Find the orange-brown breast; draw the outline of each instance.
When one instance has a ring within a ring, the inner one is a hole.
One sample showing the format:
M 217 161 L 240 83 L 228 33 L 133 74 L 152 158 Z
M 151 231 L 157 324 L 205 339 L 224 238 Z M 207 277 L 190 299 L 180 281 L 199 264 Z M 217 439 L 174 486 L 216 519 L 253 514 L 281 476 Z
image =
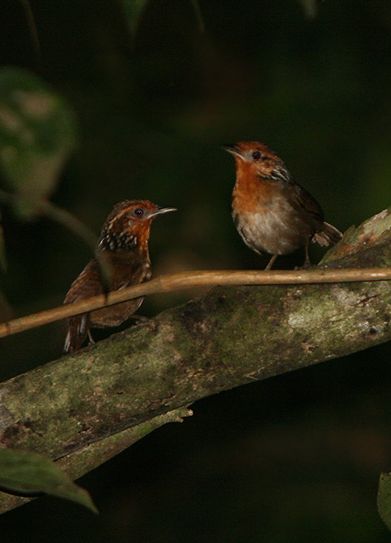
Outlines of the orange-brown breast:
M 263 180 L 260 176 L 255 174 L 251 164 L 243 164 L 238 172 L 236 182 L 233 191 L 233 206 L 236 213 L 249 212 L 262 212 L 263 209 L 268 207 L 268 204 L 275 194 L 280 192 L 278 184 Z
M 148 245 L 150 236 L 150 232 L 152 221 L 153 220 L 149 219 L 134 225 L 132 229 L 132 233 L 136 235 L 138 242 L 138 249 L 139 253 L 144 255 L 148 255 Z

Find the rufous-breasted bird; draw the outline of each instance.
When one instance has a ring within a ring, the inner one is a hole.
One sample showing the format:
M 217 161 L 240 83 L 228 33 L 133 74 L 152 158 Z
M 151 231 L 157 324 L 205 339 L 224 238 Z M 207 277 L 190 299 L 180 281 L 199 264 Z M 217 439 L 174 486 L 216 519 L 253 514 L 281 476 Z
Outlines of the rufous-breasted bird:
M 279 255 L 286 255 L 302 247 L 305 249 L 305 267 L 310 264 L 308 251 L 309 241 L 325 246 L 336 243 L 343 236 L 339 230 L 325 221 L 320 205 L 307 191 L 292 179 L 283 161 L 270 149 L 265 144 L 255 141 L 244 141 L 231 145 L 225 145 L 224 149 L 234 156 L 236 165 L 236 180 L 232 197 L 232 216 L 237 229 L 244 242 L 256 253 L 267 253 L 273 255 L 265 269 L 270 269 Z
M 106 262 L 110 271 L 110 290 L 113 291 L 149 280 L 151 276 L 151 265 L 148 246 L 152 221 L 159 215 L 174 211 L 176 208 L 161 208 L 147 200 L 125 200 L 115 205 L 105 222 L 102 229 L 98 243 L 97 251 Z M 78 350 L 84 343 L 88 336 L 92 343 L 90 328 L 102 328 L 119 326 L 129 318 L 141 305 L 143 297 L 132 300 L 97 310 L 69 319 L 69 325 L 64 347 L 64 352 L 72 352 Z M 96 295 L 104 293 L 101 271 L 97 260 L 93 258 L 86 266 L 72 284 L 63 302 L 67 304 Z

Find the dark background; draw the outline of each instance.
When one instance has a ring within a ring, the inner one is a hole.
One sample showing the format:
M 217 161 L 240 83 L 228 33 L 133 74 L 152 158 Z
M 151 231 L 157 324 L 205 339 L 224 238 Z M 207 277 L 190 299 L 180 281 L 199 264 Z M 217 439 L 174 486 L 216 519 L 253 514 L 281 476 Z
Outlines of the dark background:
M 391 5 L 390 1 L 323 1 L 314 20 L 306 16 L 299 1 L 199 0 L 206 32 L 201 32 L 190 0 L 150 0 L 132 37 L 121 3 L 113 0 L 31 1 L 41 47 L 41 59 L 37 61 L 22 2 L 2 1 L 0 19 L 0 62 L 32 69 L 68 100 L 77 115 L 80 133 L 78 147 L 64 171 L 52 200 L 71 211 L 97 232 L 113 203 L 126 198 L 147 198 L 165 206 L 178 206 L 179 212 L 155 222 L 150 246 L 155 275 L 178 270 L 208 268 L 260 268 L 267 262 L 242 245 L 230 218 L 230 196 L 234 180 L 233 159 L 221 150 L 221 144 L 248 138 L 266 142 L 284 158 L 292 174 L 321 202 L 328 220 L 343 230 L 390 205 L 391 151 Z M 160 429 L 80 481 L 92 494 L 101 512 L 99 518 L 65 501 L 43 498 L 0 518 L 1 541 L 144 542 L 254 542 L 291 543 L 312 541 L 370 543 L 391 540 L 376 511 L 376 494 L 379 472 L 391 470 L 390 346 L 384 345 L 335 361 L 240 388 L 197 403 L 194 418 Z M 15 316 L 60 304 L 70 283 L 90 257 L 88 248 L 62 227 L 45 220 L 23 223 L 7 212 L 3 213 L 9 271 L 1 276 L 2 289 Z M 60 356 L 65 328 L 63 322 L 2 340 L 0 377 L 4 379 Z M 156 297 L 146 301 L 141 312 L 147 316 L 190 298 L 190 294 Z M 300 262 L 301 255 L 281 260 L 280 265 L 290 267 Z M 313 250 L 314 260 L 322 253 Z

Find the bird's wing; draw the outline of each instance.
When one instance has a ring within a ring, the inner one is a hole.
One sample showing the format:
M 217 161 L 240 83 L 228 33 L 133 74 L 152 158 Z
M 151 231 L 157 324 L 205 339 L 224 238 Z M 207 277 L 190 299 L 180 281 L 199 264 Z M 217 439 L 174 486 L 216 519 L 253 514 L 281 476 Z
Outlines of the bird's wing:
M 312 242 L 317 243 L 322 246 L 326 246 L 333 245 L 339 241 L 342 237 L 342 233 L 337 228 L 330 224 L 325 222 L 323 212 L 319 204 L 304 188 L 297 184 L 295 192 L 295 197 L 296 205 L 301 207 L 311 217 L 315 231 L 312 237 Z
M 70 287 L 65 297 L 64 302 L 65 304 L 72 303 L 78 300 L 90 297 L 94 295 L 101 294 L 103 291 L 99 269 L 99 268 L 95 260 L 91 260 L 73 282 Z
M 98 266 L 95 260 L 91 260 L 72 284 L 65 297 L 64 303 L 67 304 L 96 295 L 103 293 L 103 289 Z M 64 346 L 64 352 L 68 353 L 78 350 L 83 344 L 89 331 L 89 314 L 84 314 L 75 317 L 71 317 L 68 322 L 68 330 Z
M 305 190 L 302 186 L 296 183 L 294 185 L 294 203 L 296 206 L 298 208 L 305 211 L 314 222 L 314 226 L 320 227 L 324 221 L 324 217 L 322 209 L 316 200 L 312 197 L 310 193 Z

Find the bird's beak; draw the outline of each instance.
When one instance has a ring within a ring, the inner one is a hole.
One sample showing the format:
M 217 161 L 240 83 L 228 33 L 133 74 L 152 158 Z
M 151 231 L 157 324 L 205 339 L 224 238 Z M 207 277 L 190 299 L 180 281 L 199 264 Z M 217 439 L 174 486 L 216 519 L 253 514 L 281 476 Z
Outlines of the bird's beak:
M 149 215 L 149 219 L 158 215 L 167 213 L 177 211 L 177 209 L 176 208 L 172 208 L 168 207 L 166 208 L 160 208 L 154 212 Z
M 225 144 L 221 147 L 229 153 L 236 157 L 241 158 L 239 159 L 244 160 L 244 158 L 238 146 L 234 144 Z

